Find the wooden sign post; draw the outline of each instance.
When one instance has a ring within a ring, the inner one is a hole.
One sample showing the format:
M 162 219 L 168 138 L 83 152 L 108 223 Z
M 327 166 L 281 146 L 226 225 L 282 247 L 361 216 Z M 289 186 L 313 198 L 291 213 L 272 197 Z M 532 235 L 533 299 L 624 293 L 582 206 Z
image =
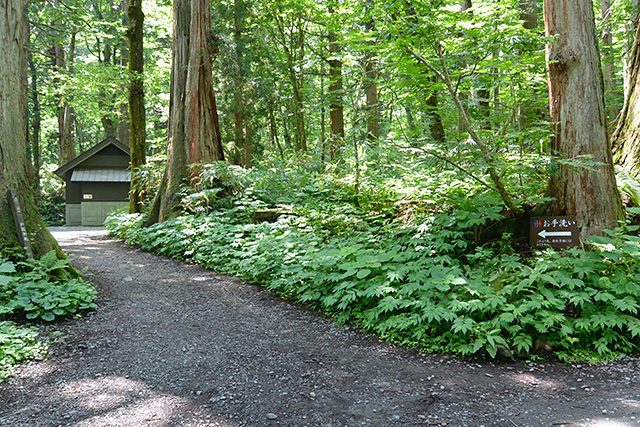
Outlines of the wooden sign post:
M 576 246 L 580 245 L 578 228 L 575 216 L 552 216 L 550 217 L 532 217 L 530 220 L 530 243 L 531 247 L 538 249 L 549 247 L 562 249 L 563 248 Z
M 14 189 L 10 189 L 8 195 L 9 201 L 12 211 L 20 245 L 25 251 L 27 258 L 32 259 L 33 255 L 30 242 L 26 228 L 23 215 L 22 210 L 17 193 Z

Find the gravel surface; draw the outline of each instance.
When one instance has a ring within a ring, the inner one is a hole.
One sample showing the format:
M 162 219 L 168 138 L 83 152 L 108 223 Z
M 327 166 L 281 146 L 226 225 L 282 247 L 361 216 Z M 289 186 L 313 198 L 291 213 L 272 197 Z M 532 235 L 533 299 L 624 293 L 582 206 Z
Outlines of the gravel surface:
M 86 317 L 44 328 L 62 331 L 47 360 L 26 364 L 0 386 L 0 426 L 416 426 L 579 426 L 624 427 L 640 425 L 640 393 L 639 360 L 628 358 L 596 366 L 581 364 L 502 364 L 462 360 L 439 355 L 425 355 L 390 345 L 356 329 L 335 324 L 323 316 L 236 279 L 124 246 L 101 229 L 57 228 L 51 231 L 79 268 L 87 268 L 100 293 L 97 310 Z

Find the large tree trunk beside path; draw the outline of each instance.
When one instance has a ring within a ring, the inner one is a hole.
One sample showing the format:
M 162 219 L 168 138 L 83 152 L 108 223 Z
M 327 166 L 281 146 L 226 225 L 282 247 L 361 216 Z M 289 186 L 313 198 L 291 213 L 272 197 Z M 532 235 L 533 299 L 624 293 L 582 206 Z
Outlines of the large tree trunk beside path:
M 32 189 L 28 181 L 27 154 L 27 60 L 26 47 L 27 39 L 26 2 L 22 0 L 2 0 L 0 4 L 0 51 L 2 55 L 0 62 L 0 251 L 5 254 L 15 254 L 21 251 L 18 235 L 9 201 L 9 190 L 15 190 L 21 206 L 27 233 L 30 240 L 33 254 L 36 258 L 53 249 L 58 249 L 59 255 L 63 256 L 56 243 L 47 230 L 37 210 Z
M 611 151 L 608 135 L 604 102 L 603 80 L 595 28 L 592 0 L 544 0 L 545 33 L 554 39 L 547 45 L 548 78 L 551 122 L 556 124 L 552 141 L 552 150 L 560 159 L 559 172 L 551 178 L 547 194 L 556 198 L 546 208 L 548 214 L 576 215 L 581 238 L 602 233 L 604 229 L 613 229 L 618 225 L 617 221 L 623 217 L 623 210 L 616 184 Z M 585 168 L 574 163 L 586 160 L 592 165 Z

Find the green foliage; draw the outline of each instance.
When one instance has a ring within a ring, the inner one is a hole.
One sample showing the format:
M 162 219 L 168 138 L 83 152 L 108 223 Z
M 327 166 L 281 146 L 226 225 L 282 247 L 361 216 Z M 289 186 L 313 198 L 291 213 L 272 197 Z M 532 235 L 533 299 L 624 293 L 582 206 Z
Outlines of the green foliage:
M 39 259 L 21 262 L 17 265 L 7 260 L 0 260 L 0 314 L 7 315 L 22 316 L 29 320 L 37 320 L 51 321 L 95 307 L 96 292 L 94 287 L 80 278 L 70 278 L 62 272 L 69 268 L 68 260 L 59 260 L 54 250 Z
M 536 356 L 536 341 L 547 340 L 561 360 L 608 358 L 620 353 L 635 354 L 640 348 L 640 262 L 640 238 L 634 236 L 637 227 L 625 225 L 605 237 L 593 238 L 587 249 L 573 248 L 561 253 L 549 249 L 526 259 L 515 250 L 515 236 L 497 231 L 503 209 L 496 195 L 454 174 L 442 173 L 438 178 L 428 179 L 419 167 L 410 174 L 365 174 L 358 198 L 359 206 L 352 204 L 355 193 L 347 175 L 342 178 L 308 172 L 298 175 L 285 169 L 270 172 L 258 168 L 250 173 L 257 185 L 226 199 L 231 206 L 196 215 L 187 215 L 144 229 L 139 215 L 119 215 L 110 217 L 106 226 L 118 236 L 145 249 L 192 262 L 263 285 L 288 298 L 302 301 L 335 317 L 338 321 L 355 323 L 393 341 L 430 350 L 495 357 L 502 346 L 520 358 Z M 293 203 L 293 214 L 279 216 L 274 222 L 254 223 L 252 213 L 277 201 Z M 269 193 L 261 189 L 277 190 L 267 203 L 258 197 Z
M 96 292 L 94 287 L 80 278 L 70 278 L 68 272 L 70 266 L 68 260 L 59 260 L 54 250 L 39 259 L 15 263 L 0 257 L 0 315 L 5 318 L 9 317 L 15 320 L 25 320 L 29 321 L 42 320 L 49 322 L 95 307 Z M 2 320 L 0 324 L 0 381 L 10 375 L 14 367 L 22 362 L 44 356 L 48 346 L 38 339 L 38 330 L 32 326 L 27 327 L 21 326 L 10 320 Z
M 640 206 L 640 183 L 636 180 L 627 172 L 620 166 L 616 165 L 615 167 L 617 184 L 619 189 L 622 193 L 627 195 L 634 206 Z
M 56 226 L 64 224 L 65 206 L 64 188 L 60 179 L 52 173 L 56 166 L 50 165 L 43 170 L 40 186 L 40 193 L 37 198 L 38 208 L 39 212 L 44 220 L 45 224 Z
M 37 340 L 38 332 L 34 327 L 21 327 L 10 321 L 0 321 L 0 382 L 8 377 L 12 372 L 15 366 L 25 361 L 35 359 L 43 356 L 46 352 L 47 346 Z

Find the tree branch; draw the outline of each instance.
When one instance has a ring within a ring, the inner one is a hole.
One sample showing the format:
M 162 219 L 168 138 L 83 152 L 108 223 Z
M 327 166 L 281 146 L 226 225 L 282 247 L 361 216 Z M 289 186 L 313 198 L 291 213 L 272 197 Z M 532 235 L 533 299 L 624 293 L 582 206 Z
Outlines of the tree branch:
M 487 146 L 472 126 L 469 117 L 464 108 L 459 98 L 451 80 L 442 50 L 442 46 L 440 42 L 436 41 L 434 47 L 440 62 L 441 70 L 436 68 L 420 55 L 407 46 L 406 51 L 421 63 L 433 71 L 445 84 L 459 112 L 463 129 L 468 133 L 470 137 L 479 148 L 483 158 L 488 165 L 488 171 L 494 183 L 499 194 L 511 213 L 516 216 L 520 215 L 522 211 L 517 207 L 512 198 L 507 192 L 493 164 L 493 159 Z

